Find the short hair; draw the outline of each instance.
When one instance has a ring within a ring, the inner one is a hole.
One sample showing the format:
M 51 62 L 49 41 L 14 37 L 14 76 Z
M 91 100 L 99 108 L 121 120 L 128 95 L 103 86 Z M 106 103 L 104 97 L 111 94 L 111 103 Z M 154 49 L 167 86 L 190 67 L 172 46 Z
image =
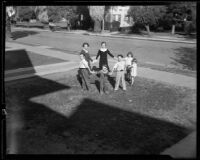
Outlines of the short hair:
M 127 56 L 131 55 L 131 57 L 133 57 L 133 53 L 131 51 L 127 53 Z
M 103 63 L 102 68 L 104 67 L 108 68 L 106 64 L 104 64 Z
M 119 55 L 116 56 L 119 57 L 123 58 L 123 55 L 119 54 Z
M 135 58 L 133 58 L 131 62 L 136 62 L 137 64 L 137 59 Z
M 101 45 L 105 44 L 106 46 L 106 42 L 104 40 L 102 43 L 101 41 Z
M 89 48 L 89 43 L 85 42 L 82 44 L 82 46 L 83 48 L 86 44 Z

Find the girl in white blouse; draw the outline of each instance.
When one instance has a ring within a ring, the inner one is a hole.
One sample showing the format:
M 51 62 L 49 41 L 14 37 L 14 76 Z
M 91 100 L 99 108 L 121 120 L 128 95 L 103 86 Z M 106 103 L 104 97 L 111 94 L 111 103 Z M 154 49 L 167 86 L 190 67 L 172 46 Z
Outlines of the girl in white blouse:
M 126 67 L 126 76 L 128 81 L 131 81 L 131 75 L 130 74 L 131 70 L 131 66 L 133 58 L 133 53 L 132 52 L 128 52 L 127 55 L 128 56 L 124 58 Z
M 137 75 L 137 60 L 138 59 L 134 58 L 131 63 L 131 74 L 130 72 L 131 76 L 131 87 L 133 85 L 135 78 Z

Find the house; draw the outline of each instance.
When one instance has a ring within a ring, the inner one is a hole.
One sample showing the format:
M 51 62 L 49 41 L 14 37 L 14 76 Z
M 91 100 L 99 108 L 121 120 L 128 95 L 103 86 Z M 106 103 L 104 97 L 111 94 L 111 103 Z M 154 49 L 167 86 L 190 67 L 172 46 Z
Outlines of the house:
M 120 22 L 120 26 L 118 27 L 129 27 L 133 25 L 133 21 L 132 16 L 131 18 L 128 14 L 128 11 L 130 7 L 131 6 L 111 6 L 110 11 L 109 9 L 109 14 L 111 15 L 104 17 L 107 19 L 105 20 L 111 22 L 116 21 Z

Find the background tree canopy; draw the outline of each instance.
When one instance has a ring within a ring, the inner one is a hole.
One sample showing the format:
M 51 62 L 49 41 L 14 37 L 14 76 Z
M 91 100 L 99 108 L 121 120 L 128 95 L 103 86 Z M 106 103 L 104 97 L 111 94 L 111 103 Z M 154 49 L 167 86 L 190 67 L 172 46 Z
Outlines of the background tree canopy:
M 96 32 L 100 32 L 101 30 L 101 22 L 103 21 L 104 17 L 105 10 L 105 6 L 89 6 L 89 11 L 90 15 L 94 22 L 94 31 Z
M 50 19 L 54 22 L 58 22 L 63 18 L 67 19 L 71 21 L 75 21 L 78 17 L 77 12 L 77 7 L 75 6 L 49 6 L 47 7 L 48 13 L 49 19 Z
M 36 15 L 32 7 L 30 6 L 18 6 L 18 15 L 17 13 L 18 18 L 22 20 L 23 21 L 29 21 L 31 19 L 35 19 L 36 17 Z
M 107 21 L 103 26 L 105 19 L 112 19 L 111 16 L 110 9 L 116 6 L 15 6 L 16 13 L 15 18 L 19 20 L 25 21 L 29 21 L 31 19 L 36 19 L 41 22 L 48 23 L 49 19 L 54 22 L 58 22 L 62 20 L 62 18 L 69 20 L 72 26 L 79 26 L 74 28 L 86 29 L 93 28 L 94 31 L 99 32 L 104 28 L 102 27 L 107 25 L 106 29 L 115 28 L 118 24 L 113 23 Z M 145 27 L 150 34 L 150 29 L 155 31 L 161 28 L 164 30 L 170 30 L 173 26 L 178 30 L 182 31 L 184 30 L 188 33 L 196 29 L 196 2 L 169 2 L 168 4 L 157 6 L 159 5 L 151 6 L 130 6 L 128 13 L 132 18 L 138 28 L 142 29 Z
M 128 12 L 128 14 L 134 19 L 132 20 L 136 23 L 135 24 L 146 26 L 144 27 L 149 28 L 149 26 L 154 26 L 158 25 L 160 19 L 162 19 L 165 14 L 166 10 L 166 7 L 164 6 L 131 6 Z

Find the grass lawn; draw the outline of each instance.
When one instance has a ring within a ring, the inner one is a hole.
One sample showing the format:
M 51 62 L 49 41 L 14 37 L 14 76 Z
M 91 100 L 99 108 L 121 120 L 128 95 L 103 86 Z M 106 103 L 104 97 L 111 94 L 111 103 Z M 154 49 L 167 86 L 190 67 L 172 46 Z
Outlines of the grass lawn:
M 193 77 L 196 77 L 197 73 L 196 72 L 196 56 L 193 55 L 196 55 L 196 49 L 193 49 L 183 48 L 180 53 L 176 52 L 176 60 L 175 58 L 176 63 L 182 64 L 178 66 L 177 64 L 173 63 L 174 67 L 170 67 L 158 65 L 155 65 L 142 62 L 138 62 L 138 66 L 141 67 L 145 67 L 150 68 L 156 70 L 169 72 L 173 73 L 180 74 Z M 51 48 L 49 49 L 54 50 L 68 53 L 69 54 L 80 54 L 80 51 L 73 51 L 56 48 Z M 188 56 L 186 55 L 190 54 L 193 56 Z
M 8 153 L 41 154 L 99 154 L 103 153 L 120 154 L 158 154 L 166 148 L 177 142 L 186 136 L 195 129 L 196 123 L 196 90 L 168 85 L 137 77 L 135 84 L 132 88 L 129 85 L 126 94 L 121 91 L 115 93 L 111 91 L 109 95 L 104 95 L 100 96 L 94 84 L 91 92 L 82 92 L 75 76 L 75 70 L 67 72 L 54 74 L 43 77 L 39 77 L 12 82 L 5 84 L 6 101 L 8 114 L 7 119 L 7 145 Z
M 167 67 L 163 66 L 156 65 L 144 63 L 139 62 L 141 63 L 138 63 L 138 64 L 139 67 L 143 67 L 150 68 L 155 70 L 164 71 L 172 73 L 181 74 L 186 76 L 195 77 L 197 76 L 197 72 L 195 71 L 194 71 L 187 69 L 181 69 L 180 67 L 178 68 Z
M 51 64 L 63 62 L 67 62 L 64 60 L 60 59 L 46 56 L 37 54 L 32 52 L 28 51 L 21 49 L 23 50 L 20 50 L 6 51 L 5 56 L 5 70 L 15 69 L 22 68 L 31 67 L 35 66 Z

